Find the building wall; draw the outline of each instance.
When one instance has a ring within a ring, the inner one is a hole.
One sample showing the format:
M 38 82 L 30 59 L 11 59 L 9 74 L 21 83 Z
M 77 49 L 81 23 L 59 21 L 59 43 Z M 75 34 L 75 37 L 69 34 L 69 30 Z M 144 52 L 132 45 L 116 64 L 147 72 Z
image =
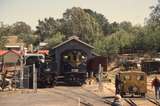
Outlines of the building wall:
M 17 63 L 18 62 L 20 58 L 19 55 L 15 54 L 17 53 L 12 52 L 8 52 L 8 53 L 4 55 L 3 60 L 4 58 L 4 63 Z

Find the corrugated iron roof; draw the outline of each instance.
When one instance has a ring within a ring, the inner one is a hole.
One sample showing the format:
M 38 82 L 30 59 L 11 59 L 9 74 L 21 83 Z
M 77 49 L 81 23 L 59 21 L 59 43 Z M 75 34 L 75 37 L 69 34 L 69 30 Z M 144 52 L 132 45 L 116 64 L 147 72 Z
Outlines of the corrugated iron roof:
M 0 50 L 0 56 L 4 55 L 7 51 L 8 50 Z
M 49 51 L 50 50 L 39 50 L 35 53 L 41 54 L 45 54 L 48 55 Z
M 53 49 L 57 48 L 73 40 L 74 40 L 81 43 L 82 44 L 83 44 L 91 48 L 95 48 L 94 47 L 82 41 L 76 36 L 72 36 L 70 37 L 69 38 L 69 39 L 59 44 L 52 48 Z
M 10 52 L 12 52 L 20 56 L 21 54 L 21 52 L 20 51 L 12 50 L 0 50 L 0 56 L 2 56 Z

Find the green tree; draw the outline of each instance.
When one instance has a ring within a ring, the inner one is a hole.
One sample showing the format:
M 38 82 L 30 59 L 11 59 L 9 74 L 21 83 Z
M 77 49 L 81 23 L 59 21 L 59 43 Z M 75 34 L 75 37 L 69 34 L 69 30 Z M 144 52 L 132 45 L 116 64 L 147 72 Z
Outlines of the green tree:
M 6 43 L 7 43 L 7 39 L 6 38 L 10 32 L 10 26 L 6 25 L 5 25 L 2 23 L 0 27 L 0 49 L 3 49 Z
M 62 29 L 64 34 L 68 36 L 76 35 L 77 36 L 82 40 L 88 43 L 91 43 L 92 44 L 95 40 L 96 37 L 102 35 L 102 31 L 99 24 L 98 23 L 92 16 L 87 13 L 82 9 L 80 8 L 74 7 L 71 9 L 67 9 L 66 11 L 63 15 L 64 22 L 63 23 L 63 29 Z
M 160 31 L 156 31 L 151 33 L 146 33 L 144 37 L 144 43 L 146 52 L 147 51 L 151 51 L 156 52 L 160 51 L 160 41 L 159 43 L 160 39 Z
M 151 7 L 152 11 L 151 11 L 149 19 L 147 21 L 147 26 L 149 27 L 154 31 L 159 30 L 160 28 L 160 0 L 158 0 L 158 2 L 156 6 L 153 6 Z
M 37 40 L 37 36 L 32 34 L 29 34 L 21 33 L 18 38 L 24 40 L 22 41 L 26 43 L 26 45 L 32 44 L 35 45 L 35 44 Z
M 5 36 L 2 36 L 0 33 L 0 49 L 3 49 L 5 45 L 7 42 L 7 40 Z
M 40 19 L 38 22 L 38 26 L 36 27 L 37 31 L 36 29 L 36 34 L 40 35 L 39 36 L 40 41 L 43 41 L 47 38 L 52 36 L 52 35 L 57 33 L 59 29 L 59 26 L 58 21 L 54 20 L 55 19 L 51 17 L 47 19 L 46 17 L 43 22 L 43 20 L 41 21 Z
M 117 43 L 113 37 L 111 36 L 107 36 L 109 37 L 101 37 L 95 41 L 93 45 L 94 45 L 95 49 L 95 52 L 101 55 L 106 56 L 117 54 L 119 52 L 119 48 Z
M 131 22 L 124 21 L 119 24 L 119 28 L 124 30 L 128 32 L 131 32 L 133 28 Z
M 115 42 L 117 42 L 117 44 L 119 48 L 119 49 L 128 48 L 132 46 L 132 42 L 134 41 L 134 35 L 133 37 L 132 33 L 129 33 L 124 30 L 121 30 L 117 32 L 112 35 L 113 39 L 115 39 Z
M 145 39 L 145 45 L 149 48 L 146 50 L 155 51 L 160 51 L 160 42 L 159 44 L 160 38 L 160 0 L 158 0 L 158 3 L 156 5 L 151 7 L 152 11 L 151 10 L 150 16 L 147 21 L 147 23 L 145 27 L 146 31 L 145 32 L 145 36 L 146 34 L 144 41 Z
M 31 27 L 24 22 L 20 21 L 15 23 L 11 26 L 11 33 L 15 35 L 26 34 L 31 34 L 32 32 Z
M 57 33 L 52 35 L 52 37 L 45 40 L 46 41 L 43 41 L 48 43 L 47 47 L 50 48 L 51 48 L 60 43 L 64 40 L 65 36 L 59 32 L 57 32 Z
M 96 12 L 94 12 L 90 9 L 84 9 L 85 12 L 89 14 L 94 18 L 95 18 L 95 19 L 98 23 L 99 24 L 101 29 L 102 29 L 104 35 L 106 35 L 110 34 L 110 25 L 108 21 L 108 19 L 106 19 L 104 15 Z
M 107 55 L 106 52 L 106 48 L 105 50 L 107 39 L 106 41 L 106 37 L 101 37 L 97 38 L 97 39 L 93 44 L 94 48 L 95 46 L 94 50 L 95 52 L 101 55 L 105 55 L 103 56 Z
M 119 23 L 115 22 L 114 22 L 110 24 L 109 25 L 108 34 L 112 34 L 118 31 L 119 31 Z
M 24 40 L 22 41 L 28 45 L 31 44 L 34 44 L 36 40 L 36 36 L 34 35 L 32 30 L 31 29 L 30 25 L 29 25 L 24 22 L 21 21 L 17 22 L 12 25 L 11 26 L 10 31 L 11 29 L 10 33 L 11 31 L 10 36 L 14 35 L 18 36 L 19 39 Z

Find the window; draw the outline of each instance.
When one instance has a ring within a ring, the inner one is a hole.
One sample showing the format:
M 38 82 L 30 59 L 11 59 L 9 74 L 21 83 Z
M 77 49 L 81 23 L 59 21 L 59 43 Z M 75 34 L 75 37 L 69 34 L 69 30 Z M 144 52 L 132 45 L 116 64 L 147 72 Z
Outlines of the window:
M 137 80 L 144 80 L 144 76 L 142 75 L 138 75 L 137 78 Z
M 132 78 L 128 75 L 125 75 L 124 78 L 124 80 L 130 80 Z

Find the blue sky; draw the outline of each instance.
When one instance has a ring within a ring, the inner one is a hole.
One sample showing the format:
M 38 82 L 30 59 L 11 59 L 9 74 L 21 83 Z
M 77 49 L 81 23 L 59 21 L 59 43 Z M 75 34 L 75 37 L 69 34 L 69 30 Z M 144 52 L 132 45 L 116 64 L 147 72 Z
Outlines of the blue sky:
M 155 5 L 157 2 L 157 0 L 0 0 L 0 21 L 3 21 L 5 25 L 6 24 L 12 24 L 16 22 L 17 21 L 23 21 L 32 26 L 33 30 L 38 23 L 38 19 L 42 20 L 46 17 L 48 17 L 61 18 L 63 13 L 64 13 L 67 8 L 71 8 L 75 6 L 75 7 L 88 8 L 99 13 L 101 13 L 110 21 L 108 22 L 118 21 L 116 22 L 128 21 L 132 22 L 134 24 L 139 24 L 143 25 L 144 23 L 144 18 L 149 16 L 150 11 L 149 7 Z

